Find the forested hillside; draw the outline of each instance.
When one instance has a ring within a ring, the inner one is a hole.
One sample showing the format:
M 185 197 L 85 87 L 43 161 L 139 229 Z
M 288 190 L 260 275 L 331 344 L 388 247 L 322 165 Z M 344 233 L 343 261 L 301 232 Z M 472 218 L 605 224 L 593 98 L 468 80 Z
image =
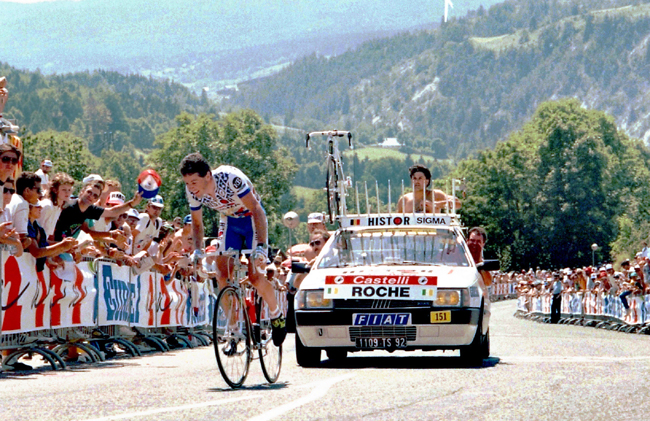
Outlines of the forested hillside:
M 537 266 L 562 268 L 589 265 L 593 262 L 591 244 L 599 244 L 596 261 L 631 259 L 647 239 L 649 224 L 650 195 L 647 187 L 650 182 L 650 150 L 639 140 L 631 139 L 615 125 L 612 117 L 600 111 L 584 109 L 576 99 L 543 103 L 520 131 L 514 132 L 494 149 L 481 152 L 473 159 L 461 162 L 454 175 L 465 179 L 467 190 L 461 213 L 466 224 L 484 226 L 489 234 L 488 251 L 500 257 L 504 269 L 528 268 Z
M 492 147 L 514 129 L 519 128 L 542 101 L 566 97 L 575 97 L 586 106 L 608 111 L 630 135 L 646 139 L 650 126 L 647 96 L 650 73 L 650 6 L 645 1 L 619 0 L 596 0 L 588 2 L 573 0 L 510 0 L 486 10 L 482 8 L 461 19 L 453 19 L 438 30 L 417 32 L 369 42 L 353 51 L 331 58 L 313 55 L 297 62 L 277 75 L 240 85 L 240 92 L 232 100 L 232 106 L 250 107 L 265 115 L 304 129 L 336 127 L 354 130 L 362 143 L 374 143 L 385 137 L 397 137 L 411 149 L 429 153 L 439 158 L 460 158 L 487 147 Z
M 4 113 L 5 118 L 14 119 L 26 132 L 35 133 L 47 130 L 69 132 L 87 141 L 91 152 L 98 156 L 105 149 L 120 151 L 125 147 L 130 148 L 151 149 L 156 136 L 175 126 L 174 118 L 183 111 L 193 113 L 217 111 L 206 99 L 196 96 L 183 86 L 166 80 L 157 80 L 136 75 L 122 75 L 116 72 L 98 71 L 45 76 L 39 72 L 31 72 L 16 69 L 0 62 L 0 75 L 7 77 L 10 98 Z

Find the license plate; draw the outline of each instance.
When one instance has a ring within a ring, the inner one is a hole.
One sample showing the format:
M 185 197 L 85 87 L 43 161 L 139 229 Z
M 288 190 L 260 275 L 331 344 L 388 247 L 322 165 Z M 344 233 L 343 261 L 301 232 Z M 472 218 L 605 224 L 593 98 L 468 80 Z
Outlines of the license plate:
M 393 337 L 391 338 L 377 337 L 375 338 L 356 338 L 356 347 L 363 349 L 397 349 L 406 348 L 407 344 L 407 341 L 405 337 Z
M 437 312 L 431 312 L 430 315 L 430 323 L 434 324 L 435 323 L 450 323 L 451 321 L 451 311 L 439 311 Z

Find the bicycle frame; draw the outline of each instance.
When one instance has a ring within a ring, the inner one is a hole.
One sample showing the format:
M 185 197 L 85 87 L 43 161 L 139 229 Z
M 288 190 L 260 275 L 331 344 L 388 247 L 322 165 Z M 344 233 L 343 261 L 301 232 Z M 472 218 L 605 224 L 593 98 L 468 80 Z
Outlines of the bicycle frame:
M 351 180 L 344 176 L 341 156 L 338 144 L 338 137 L 347 137 L 349 146 L 352 147 L 352 134 L 348 131 L 331 130 L 333 131 L 320 131 L 308 133 L 306 137 L 306 147 L 309 148 L 309 142 L 311 138 L 317 135 L 326 136 L 328 144 L 327 165 L 327 176 L 325 189 L 327 194 L 330 223 L 332 223 L 340 216 L 347 216 L 347 210 L 346 200 L 347 194 L 347 188 L 351 187 Z
M 231 272 L 229 263 L 228 281 L 226 286 L 219 291 L 213 321 L 214 343 L 216 356 L 220 371 L 224 379 L 233 388 L 241 387 L 247 376 L 249 366 L 254 357 L 254 351 L 258 352 L 263 374 L 270 383 L 275 382 L 280 374 L 282 346 L 275 348 L 272 344 L 271 322 L 268 305 L 264 306 L 264 302 L 254 287 L 247 285 L 248 267 L 241 262 L 241 254 L 249 254 L 249 250 L 210 253 L 208 256 L 226 256 L 233 261 Z M 228 352 L 220 345 L 228 341 L 235 343 L 243 340 L 244 348 L 238 348 L 236 352 L 232 352 L 233 345 Z M 241 358 L 242 364 L 236 375 L 228 369 L 233 366 L 229 361 L 230 357 Z M 223 335 L 218 333 L 218 320 L 219 314 L 224 315 L 227 324 L 223 326 Z M 243 337 L 233 339 L 232 332 L 230 326 L 236 331 L 245 332 Z M 234 326 L 228 322 L 234 314 L 242 314 L 234 318 L 237 322 Z

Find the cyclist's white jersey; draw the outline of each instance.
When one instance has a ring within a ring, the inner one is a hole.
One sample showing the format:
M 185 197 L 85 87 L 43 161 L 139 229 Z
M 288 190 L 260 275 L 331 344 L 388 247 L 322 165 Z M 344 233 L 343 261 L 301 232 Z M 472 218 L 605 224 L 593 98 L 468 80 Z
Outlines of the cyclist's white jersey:
M 199 198 L 194 195 L 186 188 L 186 193 L 190 209 L 193 211 L 201 209 L 203 205 L 220 212 L 222 216 L 227 216 L 237 218 L 252 216 L 252 212 L 243 204 L 241 198 L 252 191 L 259 202 L 259 197 L 255 191 L 251 182 L 247 176 L 239 169 L 232 166 L 223 165 L 212 171 L 212 173 L 215 183 L 215 194 L 216 200 L 211 196 L 207 194 Z

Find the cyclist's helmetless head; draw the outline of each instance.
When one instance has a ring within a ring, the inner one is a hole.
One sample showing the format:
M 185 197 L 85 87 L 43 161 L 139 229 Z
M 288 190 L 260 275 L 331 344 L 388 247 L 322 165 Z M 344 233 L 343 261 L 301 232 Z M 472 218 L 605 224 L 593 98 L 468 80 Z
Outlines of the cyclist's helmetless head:
M 212 178 L 210 167 L 206 159 L 198 152 L 187 155 L 181 162 L 180 167 L 180 171 L 184 181 L 189 191 L 196 196 L 201 196 L 206 193 Z

